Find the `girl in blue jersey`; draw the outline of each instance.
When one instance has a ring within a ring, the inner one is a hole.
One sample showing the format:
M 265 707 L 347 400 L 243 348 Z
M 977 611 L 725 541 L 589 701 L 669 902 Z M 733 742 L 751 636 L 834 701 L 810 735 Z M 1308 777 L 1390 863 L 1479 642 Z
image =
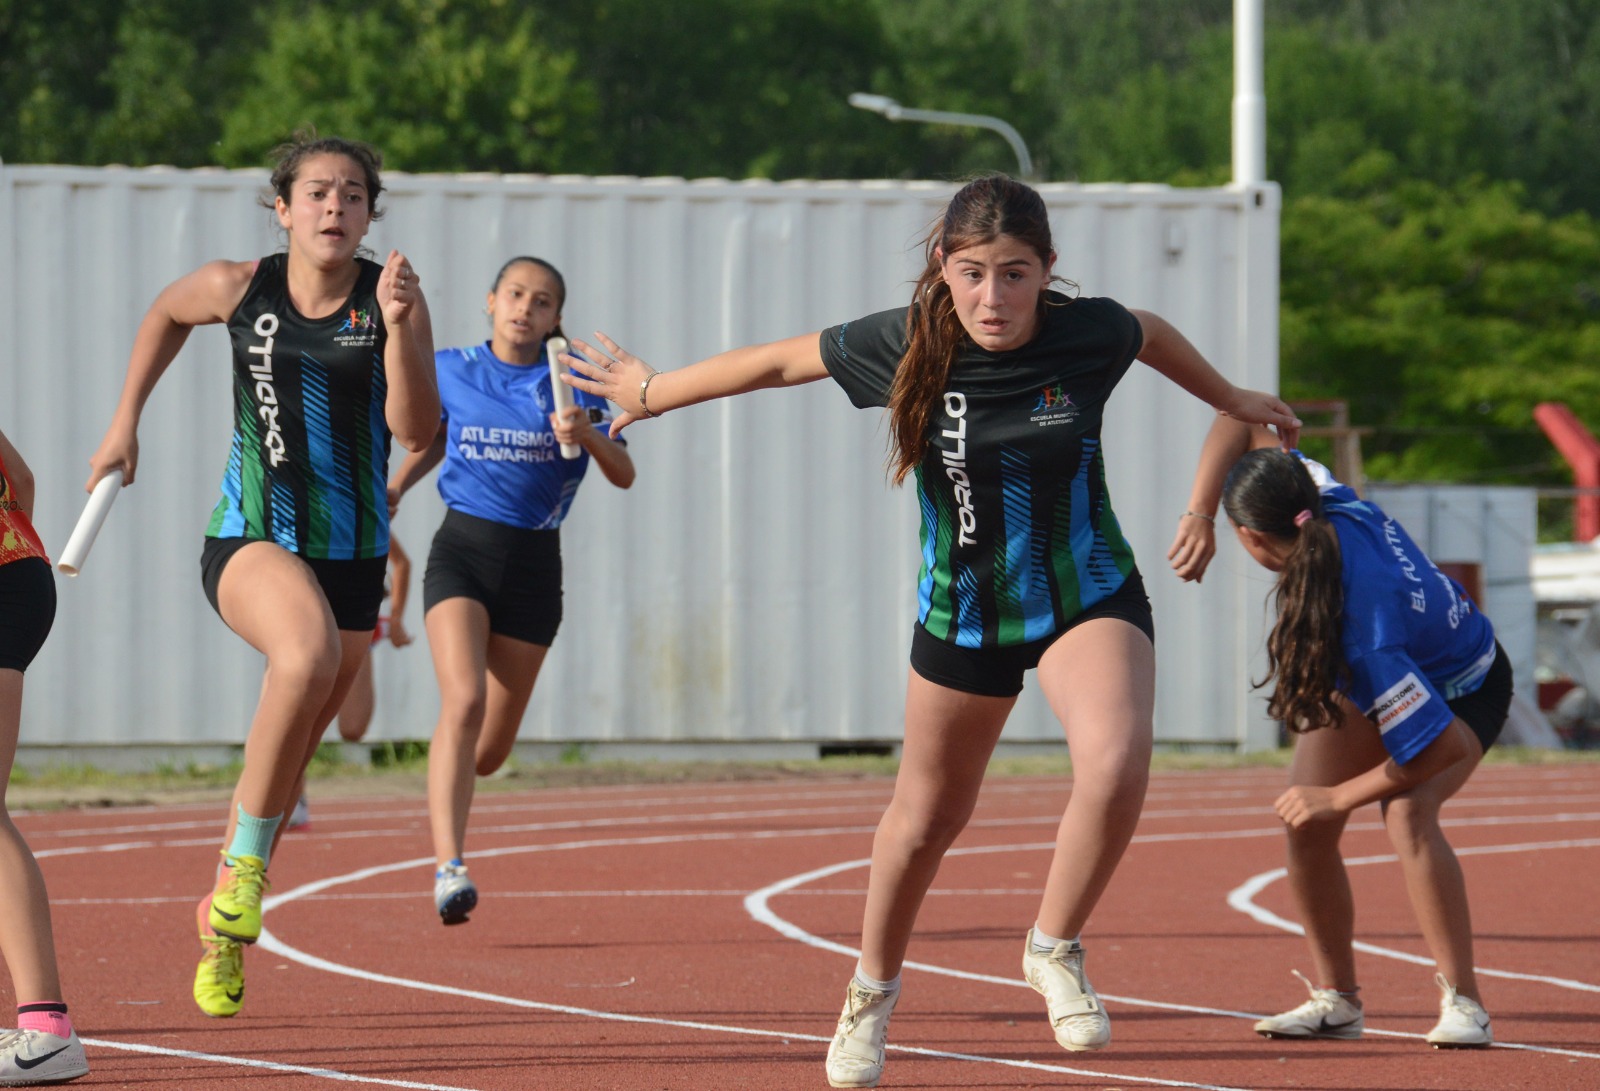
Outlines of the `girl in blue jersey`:
M 424 621 L 441 690 L 441 711 L 429 752 L 429 797 L 432 837 L 436 854 L 435 906 L 445 924 L 460 924 L 475 907 L 479 896 L 463 862 L 465 833 L 476 777 L 494 773 L 509 756 L 537 676 L 562 619 L 560 525 L 592 460 L 611 484 L 628 489 L 636 472 L 624 445 L 606 434 L 610 411 L 604 399 L 580 393 L 565 414 L 556 412 L 545 343 L 557 335 L 567 288 L 558 270 L 540 258 L 518 257 L 506 263 L 496 277 L 485 304 L 492 326 L 491 340 L 480 345 L 439 351 L 436 362 L 443 413 L 432 445 L 404 460 L 389 482 L 393 502 L 443 460 L 438 486 L 448 512 L 434 539 L 424 573 Z M 576 459 L 562 457 L 563 444 L 580 448 Z
M 1442 1048 L 1487 1047 L 1493 1036 L 1473 968 L 1470 916 L 1461 868 L 1439 825 L 1440 808 L 1461 788 L 1503 728 L 1512 695 L 1511 666 L 1489 623 L 1459 585 L 1437 569 L 1398 523 L 1298 452 L 1276 451 L 1277 436 L 1220 418 L 1206 441 L 1191 498 L 1170 557 L 1181 579 L 1200 579 L 1215 549 L 1208 517 L 1220 499 L 1247 554 L 1277 575 L 1278 619 L 1268 640 L 1269 681 L 1277 681 L 1267 712 L 1297 734 L 1289 787 L 1275 804 L 1288 829 L 1289 876 L 1318 976 L 1308 1002 L 1256 1024 L 1257 1033 L 1274 1038 L 1360 1038 L 1364 1025 L 1353 954 L 1353 903 L 1338 842 L 1352 810 L 1378 801 L 1423 934 L 1437 962 L 1442 1014 L 1426 1041 Z
M 1063 726 L 1075 773 L 1038 915 L 1024 942 L 1023 975 L 1044 998 L 1056 1039 L 1067 1050 L 1096 1050 L 1110 1043 L 1110 1023 L 1087 979 L 1078 937 L 1132 837 L 1142 807 L 1153 737 L 1154 662 L 1151 614 L 1130 550 L 1111 510 L 1099 439 L 1101 414 L 1114 385 L 1139 358 L 1204 401 L 1247 420 L 1297 428 L 1293 413 L 1276 397 L 1233 387 L 1166 321 L 1106 299 L 1071 298 L 1051 290 L 1055 256 L 1045 203 L 1030 186 L 994 175 L 963 186 L 930 232 L 912 306 L 778 342 L 733 350 L 676 371 L 659 373 L 601 334 L 606 353 L 578 343 L 594 363 L 574 359 L 571 386 L 610 398 L 624 409 L 612 431 L 673 409 L 751 390 L 835 378 L 858 407 L 888 407 L 895 482 L 915 472 L 923 515 L 923 568 L 908 680 L 902 757 L 893 797 L 874 838 L 860 957 L 826 1060 L 827 1079 L 836 1087 L 871 1087 L 881 1078 L 889 1017 L 900 994 L 900 972 L 918 910 L 943 856 L 972 813 L 991 753 L 1030 668 Z
M 30 468 L 4 433 L 0 431 L 0 951 L 10 975 L 18 1013 L 16 1030 L 0 1030 L 0 1086 L 68 1081 L 86 1074 L 90 1068 L 65 1005 L 57 964 L 47 889 L 36 860 L 3 801 L 16 753 L 22 712 L 24 675 L 48 636 L 56 613 L 56 594 L 50 563 L 32 522 L 35 488 Z
M 439 411 L 428 310 L 409 260 L 394 250 L 382 266 L 362 256 L 361 242 L 380 212 L 380 156 L 364 143 L 306 136 L 279 148 L 270 205 L 287 236 L 287 250 L 256 261 L 213 261 L 163 288 L 140 325 L 114 420 L 92 460 L 88 487 L 118 467 L 132 485 L 139 465 L 137 431 L 144 404 L 196 325 L 226 323 L 233 344 L 234 434 L 230 455 L 201 555 L 202 586 L 222 620 L 267 659 L 262 689 L 246 742 L 216 889 L 198 908 L 203 953 L 195 978 L 194 998 L 206 1015 L 236 1015 L 243 998 L 242 946 L 258 939 L 266 868 L 303 772 L 367 652 L 382 596 L 389 517 L 385 491 L 391 435 L 409 449 L 424 449 L 433 437 Z

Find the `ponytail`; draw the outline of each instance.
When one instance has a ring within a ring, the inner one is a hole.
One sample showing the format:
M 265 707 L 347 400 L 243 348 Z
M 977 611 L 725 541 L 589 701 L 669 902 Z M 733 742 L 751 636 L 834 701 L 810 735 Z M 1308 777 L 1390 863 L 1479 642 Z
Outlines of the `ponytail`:
M 1321 495 L 1299 458 L 1280 450 L 1263 448 L 1247 452 L 1229 473 L 1223 492 L 1224 507 L 1234 524 L 1293 543 L 1278 578 L 1275 594 L 1278 618 L 1267 640 L 1269 671 L 1257 689 L 1275 681 L 1267 712 L 1297 734 L 1340 723 L 1343 713 L 1337 697 L 1350 687 L 1350 670 L 1344 658 L 1341 639 L 1343 608 L 1342 561 L 1337 533 L 1323 511 Z

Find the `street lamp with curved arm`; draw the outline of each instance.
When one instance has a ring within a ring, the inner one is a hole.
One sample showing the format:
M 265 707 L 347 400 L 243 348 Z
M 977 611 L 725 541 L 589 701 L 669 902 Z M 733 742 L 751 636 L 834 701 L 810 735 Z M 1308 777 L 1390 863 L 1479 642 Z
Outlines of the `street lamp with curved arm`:
M 1018 160 L 1020 176 L 1025 179 L 1033 179 L 1033 162 L 1023 139 L 1015 128 L 1003 120 L 992 116 L 909 108 L 886 96 L 866 93 L 852 93 L 848 98 L 849 105 L 879 114 L 892 121 L 912 121 L 984 128 L 999 133 L 1010 145 Z

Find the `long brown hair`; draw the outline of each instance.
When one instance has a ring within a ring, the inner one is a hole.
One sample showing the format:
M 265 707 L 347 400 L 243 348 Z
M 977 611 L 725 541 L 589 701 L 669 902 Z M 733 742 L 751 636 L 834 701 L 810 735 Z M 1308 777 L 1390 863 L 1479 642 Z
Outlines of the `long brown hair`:
M 966 334 L 942 275 L 941 253 L 946 258 L 960 250 L 1007 236 L 1026 244 L 1047 268 L 1053 251 L 1047 209 L 1037 190 L 1000 173 L 971 180 L 953 196 L 939 220 L 924 238 L 925 268 L 918 280 L 906 320 L 907 349 L 891 385 L 888 404 L 891 434 L 890 477 L 897 485 L 921 462 L 928 445 L 928 433 Z
M 1279 617 L 1267 641 L 1269 673 L 1259 686 L 1276 679 L 1277 684 L 1268 704 L 1268 714 L 1299 734 L 1342 721 L 1337 695 L 1348 691 L 1351 678 L 1340 640 L 1343 609 L 1340 548 L 1336 532 L 1324 513 L 1320 492 L 1300 458 L 1271 447 L 1247 452 L 1229 473 L 1223 488 L 1223 506 L 1234 524 L 1293 543 L 1278 579 L 1275 594 Z

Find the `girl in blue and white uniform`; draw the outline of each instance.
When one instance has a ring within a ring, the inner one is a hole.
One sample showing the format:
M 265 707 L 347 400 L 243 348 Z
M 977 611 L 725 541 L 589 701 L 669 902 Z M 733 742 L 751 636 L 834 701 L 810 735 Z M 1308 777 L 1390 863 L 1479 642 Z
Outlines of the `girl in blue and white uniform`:
M 557 335 L 567 289 L 560 273 L 543 259 L 518 256 L 502 267 L 486 300 L 493 336 L 481 345 L 440 351 L 436 361 L 443 416 L 433 445 L 405 459 L 390 480 L 391 504 L 443 460 L 438 487 L 448 512 L 432 544 L 424 575 L 424 619 L 441 693 L 441 711 L 429 752 L 429 797 L 432 837 L 436 853 L 435 904 L 444 924 L 462 923 L 477 904 L 477 891 L 462 860 L 475 776 L 491 775 L 511 753 L 535 681 L 562 619 L 562 567 L 558 529 L 591 462 L 617 488 L 631 487 L 636 471 L 623 443 L 607 437 L 611 416 L 605 399 L 578 392 L 566 413 L 556 413 L 544 344 Z M 563 443 L 581 448 L 575 460 L 561 457 Z
M 1180 578 L 1199 580 L 1215 549 L 1210 520 L 1220 498 L 1242 546 L 1256 561 L 1275 573 L 1278 619 L 1268 640 L 1269 682 L 1277 682 L 1267 712 L 1297 734 L 1289 787 L 1274 804 L 1288 828 L 1289 876 L 1319 978 L 1307 1003 L 1256 1024 L 1256 1032 L 1271 1038 L 1360 1038 L 1364 1028 L 1353 950 L 1353 901 L 1338 842 L 1351 811 L 1378 801 L 1423 935 L 1439 967 L 1434 979 L 1442 991 L 1440 1020 L 1425 1038 L 1437 1048 L 1491 1045 L 1492 1033 L 1473 969 L 1471 923 L 1462 871 L 1440 827 L 1440 809 L 1466 782 L 1504 726 L 1512 694 L 1512 668 L 1489 623 L 1459 584 L 1438 569 L 1396 521 L 1300 453 L 1269 449 L 1279 441 L 1269 430 L 1219 417 L 1206 441 L 1190 502 L 1169 557 Z

